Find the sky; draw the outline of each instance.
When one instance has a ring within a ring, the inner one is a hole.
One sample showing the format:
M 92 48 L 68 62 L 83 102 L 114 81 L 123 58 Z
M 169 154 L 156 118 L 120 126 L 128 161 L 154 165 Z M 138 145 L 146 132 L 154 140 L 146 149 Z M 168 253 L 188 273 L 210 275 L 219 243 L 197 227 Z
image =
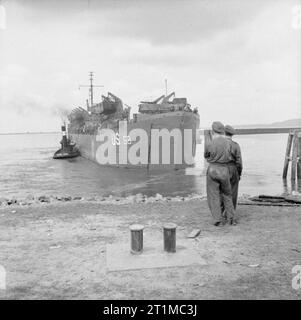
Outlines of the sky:
M 127 0 L 78 0 L 66 1 L 0 0 L 0 132 L 58 131 L 63 119 L 69 111 L 78 106 L 84 106 L 89 93 L 87 88 L 78 89 L 80 84 L 88 84 L 89 71 L 94 71 L 96 84 L 103 85 L 103 88 L 95 88 L 95 101 L 100 101 L 101 95 L 111 92 L 118 96 L 137 113 L 139 101 L 156 98 L 165 93 L 165 78 L 170 92 L 175 91 L 177 97 L 186 97 L 193 107 L 198 107 L 202 127 L 210 125 L 212 121 L 218 120 L 232 125 L 269 123 L 301 117 L 301 0 L 255 0 L 251 1 L 237 0 L 153 0 L 149 1 Z

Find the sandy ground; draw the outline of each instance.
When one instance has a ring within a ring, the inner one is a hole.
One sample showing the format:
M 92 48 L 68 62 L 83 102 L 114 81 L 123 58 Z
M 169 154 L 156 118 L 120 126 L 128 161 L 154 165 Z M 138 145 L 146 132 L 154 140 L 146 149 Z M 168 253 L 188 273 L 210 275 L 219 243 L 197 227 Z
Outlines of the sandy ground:
M 192 200 L 183 202 L 162 202 L 147 204 L 121 205 L 102 205 L 95 203 L 74 202 L 57 204 L 46 204 L 28 207 L 6 207 L 0 209 L 0 263 L 5 267 L 7 274 L 7 290 L 0 290 L 0 299 L 280 299 L 301 299 L 301 290 L 292 289 L 292 269 L 294 265 L 301 265 L 301 209 L 289 207 L 238 206 L 239 225 L 235 226 L 213 227 L 206 201 Z M 129 224 L 136 222 L 145 225 L 145 237 L 162 240 L 161 225 L 169 220 L 178 224 L 177 236 L 180 242 L 194 228 L 198 227 L 203 231 L 195 241 L 200 254 L 207 264 L 179 267 L 110 272 L 106 271 L 106 243 L 129 243 Z

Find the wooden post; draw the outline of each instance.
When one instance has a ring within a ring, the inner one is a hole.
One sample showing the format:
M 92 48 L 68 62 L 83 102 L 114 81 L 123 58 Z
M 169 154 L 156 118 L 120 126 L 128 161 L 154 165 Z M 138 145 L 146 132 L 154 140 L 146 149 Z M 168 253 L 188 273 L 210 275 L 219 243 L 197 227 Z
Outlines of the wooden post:
M 297 146 L 297 179 L 300 180 L 301 178 L 301 132 L 297 132 L 297 136 L 296 140 Z
M 131 253 L 134 254 L 141 254 L 143 250 L 143 232 L 144 226 L 137 224 L 135 224 L 130 226 L 131 234 Z
M 289 194 L 289 190 L 288 186 L 287 179 L 283 179 L 283 194 L 288 195 Z
M 169 252 L 176 252 L 176 231 L 177 225 L 173 223 L 168 223 L 163 226 L 164 238 L 164 251 Z
M 296 179 L 296 175 L 297 159 L 297 146 L 298 148 L 297 141 L 297 133 L 294 133 L 293 140 L 292 154 L 291 169 L 291 180 L 295 180 Z
M 287 145 L 285 156 L 283 172 L 283 179 L 286 179 L 287 177 L 288 168 L 290 159 L 291 148 L 293 139 L 293 132 L 290 132 L 288 136 Z
M 297 189 L 297 185 L 296 180 L 291 180 L 291 192 L 297 191 L 298 187 Z

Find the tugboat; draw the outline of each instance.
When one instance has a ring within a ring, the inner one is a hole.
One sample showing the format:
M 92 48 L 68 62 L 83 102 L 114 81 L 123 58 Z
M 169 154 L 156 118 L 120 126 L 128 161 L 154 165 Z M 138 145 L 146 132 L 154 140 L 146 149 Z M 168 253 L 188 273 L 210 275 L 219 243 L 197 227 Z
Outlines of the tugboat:
M 66 128 L 65 124 L 61 126 L 62 132 L 62 140 L 60 141 L 61 147 L 61 148 L 54 153 L 53 158 L 54 159 L 63 159 L 74 158 L 80 155 L 80 153 L 75 143 L 68 138 L 67 139 L 66 132 Z

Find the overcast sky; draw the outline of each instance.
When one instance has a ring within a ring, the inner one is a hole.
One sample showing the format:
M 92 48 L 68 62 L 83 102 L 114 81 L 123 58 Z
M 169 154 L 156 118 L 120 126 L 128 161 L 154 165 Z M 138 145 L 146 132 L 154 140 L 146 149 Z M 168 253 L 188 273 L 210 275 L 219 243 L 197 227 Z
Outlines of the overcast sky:
M 50 1 L 36 1 L 0 0 L 0 7 L 5 8 L 6 23 L 0 22 L 0 132 L 43 131 L 59 130 L 62 111 L 84 104 L 89 92 L 85 89 L 78 90 L 78 85 L 88 83 L 88 71 L 95 71 L 95 82 L 105 86 L 95 90 L 95 100 L 100 100 L 100 95 L 110 91 L 118 96 L 136 112 L 139 101 L 158 97 L 165 92 L 163 79 L 167 78 L 169 91 L 175 91 L 178 97 L 187 97 L 191 105 L 199 109 L 202 127 L 216 120 L 231 124 L 268 123 L 294 118 L 301 118 L 301 29 L 292 27 L 293 8 L 301 5 L 301 0 L 266 1 L 210 0 L 136 1 L 132 0 L 98 1 L 94 0 Z

